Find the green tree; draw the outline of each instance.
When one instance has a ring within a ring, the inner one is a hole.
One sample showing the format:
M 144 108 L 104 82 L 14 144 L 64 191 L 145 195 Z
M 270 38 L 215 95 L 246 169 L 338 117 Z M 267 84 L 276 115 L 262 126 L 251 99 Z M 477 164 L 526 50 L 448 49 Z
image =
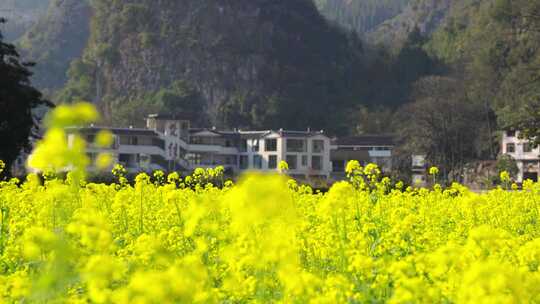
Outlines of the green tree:
M 395 120 L 395 114 L 393 110 L 387 107 L 381 107 L 369 108 L 365 106 L 361 106 L 354 114 L 354 118 L 352 120 L 356 122 L 356 127 L 354 131 L 358 134 L 389 134 L 395 132 L 395 124 L 393 123 Z
M 454 67 L 463 71 L 466 82 L 465 88 L 474 99 L 483 104 L 482 116 L 488 117 L 495 113 L 498 125 L 493 124 L 488 127 L 488 133 L 493 135 L 495 128 L 521 130 L 520 135 L 536 144 L 540 144 L 540 0 L 476 0 L 472 1 L 457 1 L 462 3 L 455 6 L 454 13 L 443 28 L 437 32 L 429 43 L 429 47 L 435 55 Z M 496 155 L 496 151 L 491 151 L 492 158 Z
M 499 173 L 505 171 L 509 173 L 511 177 L 516 177 L 517 173 L 518 175 L 519 169 L 516 160 L 509 155 L 503 154 L 498 157 L 496 165 L 497 173 Z
M 404 107 L 399 130 L 399 140 L 402 145 L 401 149 L 411 154 L 419 154 L 426 155 L 428 163 L 438 167 L 444 179 L 459 180 L 466 164 L 470 161 L 478 158 L 478 151 L 475 146 L 479 131 L 485 122 L 477 116 L 481 109 L 481 105 L 470 100 L 463 89 L 463 83 L 450 77 L 432 76 L 423 78 L 416 84 L 414 97 L 416 101 Z
M 33 111 L 36 107 L 43 106 L 52 106 L 49 102 L 43 99 L 41 93 L 30 85 L 30 78 L 32 74 L 29 69 L 33 64 L 25 62 L 21 62 L 19 54 L 14 45 L 4 42 L 0 32 L 0 144 L 0 159 L 5 160 L 8 170 L 21 151 L 30 149 L 30 138 L 36 135 L 38 120 Z M 0 19 L 0 24 L 5 22 L 5 19 Z
M 503 128 L 519 130 L 522 138 L 528 139 L 536 145 L 540 144 L 540 0 L 496 0 L 488 17 L 495 23 L 499 30 L 499 36 L 491 37 L 489 41 L 492 49 L 498 50 L 497 55 L 501 62 L 498 64 L 494 61 L 489 62 L 496 72 L 502 73 L 501 82 L 501 89 L 498 95 L 496 107 L 500 124 Z
M 154 97 L 154 103 L 161 105 L 164 112 L 165 111 L 174 113 L 185 112 L 201 115 L 205 101 L 201 94 L 192 86 L 187 81 L 175 81 L 169 88 L 160 90 Z

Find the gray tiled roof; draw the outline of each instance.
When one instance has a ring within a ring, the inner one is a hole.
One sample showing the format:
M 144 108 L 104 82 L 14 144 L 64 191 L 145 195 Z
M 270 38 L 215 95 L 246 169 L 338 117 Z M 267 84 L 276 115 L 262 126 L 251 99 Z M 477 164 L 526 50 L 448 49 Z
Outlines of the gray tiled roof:
M 154 130 L 138 128 L 121 128 L 101 127 L 84 127 L 80 128 L 68 128 L 68 132 L 71 129 L 76 130 L 81 133 L 86 134 L 93 134 L 98 132 L 102 130 L 106 130 L 111 132 L 116 135 L 137 135 L 156 136 L 158 135 Z
M 225 137 L 234 138 L 250 139 L 253 138 L 261 138 L 274 132 L 284 137 L 309 137 L 319 135 L 325 135 L 322 132 L 304 131 L 281 130 L 277 131 L 270 130 L 252 131 L 235 130 L 229 131 L 223 131 L 212 129 L 194 128 L 190 130 L 190 134 L 194 134 L 199 132 L 206 131 L 221 135 Z
M 285 137 L 308 137 L 320 135 L 324 135 L 324 132 L 320 131 L 321 132 L 305 131 L 296 131 L 282 130 L 284 131 L 279 131 L 280 134 Z
M 332 143 L 333 145 L 344 146 L 394 146 L 395 144 L 393 135 L 362 135 L 358 136 L 353 136 L 333 139 Z

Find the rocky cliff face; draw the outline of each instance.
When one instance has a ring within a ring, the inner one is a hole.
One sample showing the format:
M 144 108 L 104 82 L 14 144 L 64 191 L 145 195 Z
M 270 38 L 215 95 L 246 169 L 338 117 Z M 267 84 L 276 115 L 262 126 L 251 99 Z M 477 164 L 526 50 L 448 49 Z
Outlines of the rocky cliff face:
M 322 14 L 330 20 L 332 20 L 345 27 L 354 30 L 359 34 L 363 36 L 368 33 L 376 29 L 378 26 L 402 13 L 403 11 L 412 0 L 314 0 Z
M 85 94 L 99 103 L 107 115 L 111 115 L 114 107 L 168 87 L 178 81 L 187 81 L 201 93 L 206 101 L 205 112 L 213 124 L 227 126 L 242 125 L 272 127 L 328 126 L 331 116 L 337 114 L 327 111 L 342 107 L 355 89 L 350 76 L 358 70 L 360 58 L 357 52 L 361 49 L 343 32 L 329 25 L 319 13 L 311 0 L 237 0 L 233 1 L 209 0 L 95 0 L 93 4 L 93 14 L 90 39 L 82 57 L 83 68 L 71 73 L 71 83 L 90 78 Z

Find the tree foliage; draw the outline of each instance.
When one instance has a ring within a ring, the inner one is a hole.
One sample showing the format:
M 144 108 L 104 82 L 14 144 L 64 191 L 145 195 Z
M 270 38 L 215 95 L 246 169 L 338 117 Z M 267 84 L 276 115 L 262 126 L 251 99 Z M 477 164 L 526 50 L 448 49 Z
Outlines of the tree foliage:
M 449 64 L 460 68 L 465 72 L 464 77 L 467 81 L 466 88 L 474 97 L 496 112 L 500 128 L 522 130 L 521 135 L 540 144 L 540 4 L 539 0 L 476 0 L 463 2 L 460 8 L 455 10 L 448 23 L 435 34 L 429 45 L 434 54 Z
M 440 168 L 444 178 L 459 179 L 463 169 L 468 162 L 478 158 L 479 154 L 477 148 L 476 143 L 485 122 L 477 116 L 482 110 L 480 105 L 470 100 L 464 90 L 463 83 L 454 78 L 437 76 L 425 77 L 417 82 L 415 90 L 415 102 L 406 106 L 402 115 L 400 130 L 400 137 L 405 148 L 410 154 L 425 154 L 428 162 Z
M 29 69 L 33 66 L 33 64 L 21 61 L 19 54 L 14 45 L 4 42 L 0 32 L 0 140 L 0 159 L 6 162 L 8 171 L 13 162 L 22 150 L 29 149 L 31 137 L 36 135 L 37 119 L 32 111 L 37 107 L 51 105 L 47 101 L 43 99 L 41 93 L 30 85 L 30 78 L 32 74 Z M 6 21 L 0 18 L 0 24 Z

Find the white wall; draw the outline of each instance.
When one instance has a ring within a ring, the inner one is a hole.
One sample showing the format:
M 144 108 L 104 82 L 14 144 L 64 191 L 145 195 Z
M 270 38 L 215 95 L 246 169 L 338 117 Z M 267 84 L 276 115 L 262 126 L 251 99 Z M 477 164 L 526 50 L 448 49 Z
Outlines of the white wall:
M 523 177 L 525 170 L 524 166 L 524 162 L 535 161 L 540 162 L 540 147 L 536 147 L 530 152 L 524 152 L 524 145 L 528 142 L 527 140 L 519 139 L 519 132 L 515 132 L 515 136 L 508 136 L 506 131 L 503 134 L 501 145 L 501 153 L 509 155 L 516 160 L 519 171 L 516 182 L 523 182 Z M 515 148 L 515 152 L 508 152 L 507 148 L 509 144 L 514 144 Z M 538 163 L 536 164 L 537 172 L 540 176 L 540 169 Z

